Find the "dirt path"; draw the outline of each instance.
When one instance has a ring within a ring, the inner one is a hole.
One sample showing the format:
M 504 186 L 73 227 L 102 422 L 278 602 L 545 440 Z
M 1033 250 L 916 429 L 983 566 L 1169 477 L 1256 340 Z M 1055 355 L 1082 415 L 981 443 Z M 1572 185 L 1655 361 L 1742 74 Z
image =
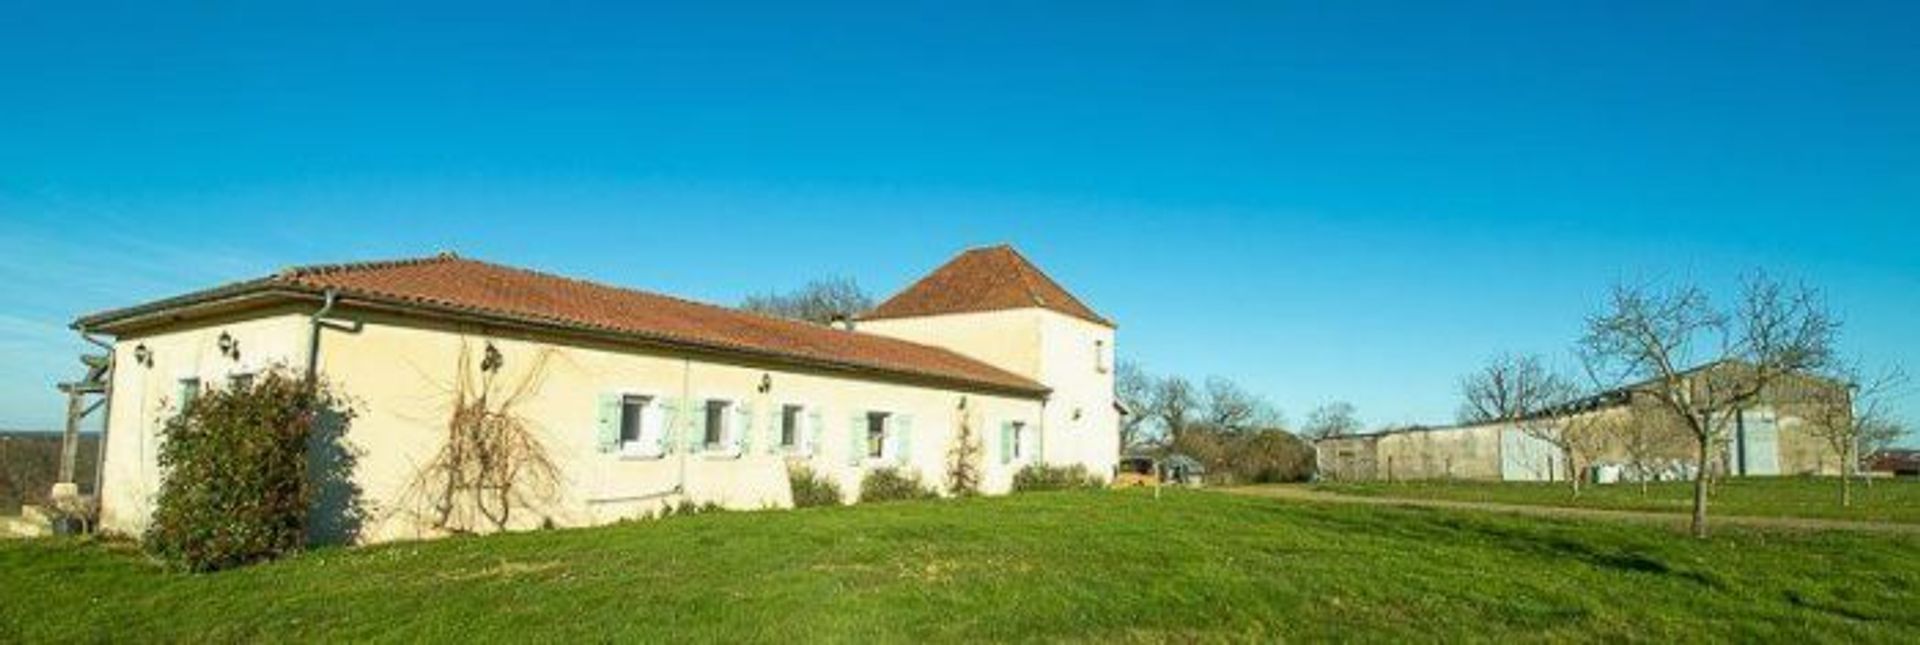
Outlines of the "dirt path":
M 1685 530 L 1691 516 L 1681 513 L 1594 509 L 1481 502 L 1346 495 L 1314 490 L 1298 486 L 1255 486 L 1223 489 L 1233 494 L 1315 503 L 1333 503 L 1480 511 L 1555 518 L 1635 522 L 1664 525 Z M 1709 526 L 1796 530 L 1835 530 L 1866 531 L 1920 535 L 1920 524 L 1805 518 L 1713 515 L 1709 517 Z

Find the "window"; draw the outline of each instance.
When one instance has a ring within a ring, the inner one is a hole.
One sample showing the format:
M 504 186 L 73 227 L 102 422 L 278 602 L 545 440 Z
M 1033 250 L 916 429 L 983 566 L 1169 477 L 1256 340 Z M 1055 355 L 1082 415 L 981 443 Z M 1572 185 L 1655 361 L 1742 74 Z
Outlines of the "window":
M 729 438 L 727 430 L 727 420 L 731 405 L 730 401 L 720 400 L 707 400 L 705 408 L 705 420 L 703 442 L 706 448 L 711 451 L 726 450 Z
M 251 373 L 237 373 L 229 376 L 229 384 L 230 388 L 236 391 L 246 390 L 250 388 L 254 381 L 254 375 Z
M 1107 348 L 1104 340 L 1095 340 L 1095 354 L 1096 372 L 1104 374 L 1110 370 L 1110 366 Z
M 1026 438 L 1026 423 L 1017 421 L 1011 423 L 1011 437 L 1010 446 L 1012 458 L 1016 460 L 1021 459 L 1024 454 L 1023 448 Z
M 784 405 L 781 410 L 780 433 L 780 447 L 790 451 L 798 449 L 802 432 L 801 426 L 804 410 L 802 406 L 796 405 Z
M 201 380 L 196 377 L 187 377 L 178 380 L 179 394 L 179 408 L 183 410 L 189 406 L 198 398 L 201 388 Z
M 874 459 L 880 459 L 885 457 L 886 432 L 887 422 L 890 414 L 883 412 L 870 412 L 867 416 L 866 440 L 867 446 L 867 457 Z
M 641 443 L 646 437 L 645 418 L 646 409 L 651 400 L 647 397 L 629 395 L 622 397 L 621 406 L 619 440 L 623 447 L 634 446 Z

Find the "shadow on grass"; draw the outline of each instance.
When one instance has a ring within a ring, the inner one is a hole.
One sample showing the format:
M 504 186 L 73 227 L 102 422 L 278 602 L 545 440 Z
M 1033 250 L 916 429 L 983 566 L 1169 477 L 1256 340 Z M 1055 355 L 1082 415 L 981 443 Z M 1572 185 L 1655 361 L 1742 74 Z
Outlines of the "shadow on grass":
M 1728 582 L 1711 572 L 1679 568 L 1623 538 L 1620 546 L 1611 546 L 1588 539 L 1575 538 L 1567 534 L 1576 527 L 1564 520 L 1463 516 L 1454 511 L 1412 508 L 1373 509 L 1356 512 L 1310 506 L 1274 505 L 1268 512 L 1283 513 L 1340 534 L 1376 536 L 1433 543 L 1463 543 L 1557 560 L 1579 562 L 1592 567 L 1628 573 L 1671 577 L 1717 591 L 1728 590 Z M 1617 527 L 1580 525 L 1595 531 L 1594 536 L 1615 534 Z

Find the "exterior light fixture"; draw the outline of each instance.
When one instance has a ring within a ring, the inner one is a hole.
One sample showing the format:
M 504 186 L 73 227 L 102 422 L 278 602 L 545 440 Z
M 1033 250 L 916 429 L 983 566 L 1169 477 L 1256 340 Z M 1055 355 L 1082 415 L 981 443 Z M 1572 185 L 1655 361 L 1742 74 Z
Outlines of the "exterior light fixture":
M 483 372 L 496 372 L 503 366 L 504 360 L 502 353 L 489 341 L 485 346 L 483 358 L 480 367 Z
M 966 395 L 962 395 L 959 399 L 957 409 L 962 410 L 966 410 L 968 406 L 968 399 Z
M 769 373 L 764 373 L 756 391 L 763 394 L 770 392 L 772 388 L 772 381 Z
M 152 367 L 153 363 L 153 357 L 151 349 L 143 343 L 137 345 L 133 352 L 133 356 L 136 363 L 146 367 Z
M 239 356 L 238 341 L 229 333 L 223 331 L 219 337 L 217 342 L 220 353 L 224 356 L 237 360 Z

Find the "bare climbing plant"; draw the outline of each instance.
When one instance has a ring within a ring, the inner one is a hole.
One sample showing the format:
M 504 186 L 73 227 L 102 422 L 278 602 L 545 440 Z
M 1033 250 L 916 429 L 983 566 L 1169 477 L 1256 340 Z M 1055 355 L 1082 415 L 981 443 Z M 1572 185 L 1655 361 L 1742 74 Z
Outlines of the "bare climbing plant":
M 981 465 L 983 449 L 979 434 L 974 427 L 973 415 L 963 408 L 958 416 L 959 420 L 952 446 L 948 449 L 947 481 L 948 493 L 958 497 L 974 495 L 979 493 L 982 481 Z
M 559 472 L 536 433 L 534 424 L 519 413 L 520 406 L 539 390 L 552 352 L 543 351 L 533 355 L 531 363 L 514 378 L 503 377 L 505 357 L 489 342 L 477 365 L 470 345 L 462 343 L 453 381 L 445 386 L 449 401 L 445 440 L 437 453 L 419 469 L 409 490 L 409 499 L 431 528 L 457 533 L 472 533 L 483 529 L 502 530 L 509 526 L 516 510 L 539 506 L 556 495 Z

